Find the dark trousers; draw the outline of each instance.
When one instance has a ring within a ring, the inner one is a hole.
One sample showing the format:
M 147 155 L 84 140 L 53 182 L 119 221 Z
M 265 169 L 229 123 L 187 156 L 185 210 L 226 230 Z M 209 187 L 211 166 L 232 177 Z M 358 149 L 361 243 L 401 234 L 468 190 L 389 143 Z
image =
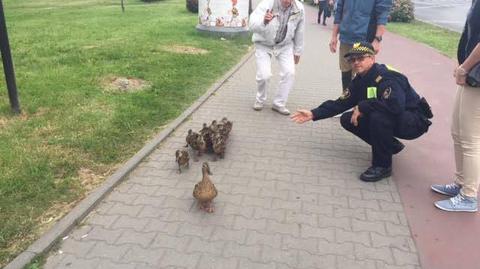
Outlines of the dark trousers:
M 329 12 L 328 8 L 328 4 L 327 1 L 319 1 L 319 6 L 317 22 L 320 23 L 320 21 L 322 13 L 323 13 L 323 23 L 325 23 L 326 22 L 327 12 Z
M 340 120 L 343 128 L 359 137 L 372 147 L 372 166 L 378 166 L 387 168 L 392 166 L 392 160 L 393 144 L 396 137 L 403 139 L 411 140 L 417 138 L 426 132 L 430 124 L 428 120 L 424 119 L 419 112 L 411 111 L 406 111 L 396 117 L 380 112 L 373 112 L 359 118 L 356 128 L 350 121 L 353 112 L 347 112 L 342 115 Z

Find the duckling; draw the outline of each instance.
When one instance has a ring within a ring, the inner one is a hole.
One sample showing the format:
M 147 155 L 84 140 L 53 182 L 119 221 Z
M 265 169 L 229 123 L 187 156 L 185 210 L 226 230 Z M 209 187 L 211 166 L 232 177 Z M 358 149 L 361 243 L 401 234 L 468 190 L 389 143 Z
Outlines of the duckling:
M 200 131 L 199 134 L 204 137 L 203 138 L 206 144 L 206 149 L 210 152 L 214 151 L 213 150 L 212 139 L 212 132 L 210 128 L 208 127 L 206 123 L 203 123 L 203 127 Z
M 211 131 L 212 134 L 213 132 L 213 134 L 218 132 L 218 125 L 216 120 L 213 120 L 210 126 L 209 127 Z
M 187 150 L 177 150 L 175 156 L 176 154 L 176 161 L 178 164 L 178 172 L 181 173 L 181 166 L 186 166 L 188 169 L 189 165 L 189 155 Z
M 184 147 L 188 147 L 190 144 L 191 148 L 192 146 L 195 142 L 196 141 L 199 134 L 195 132 L 190 129 L 189 128 L 188 133 L 186 139 L 187 145 Z
M 206 152 L 207 149 L 206 144 L 203 138 L 203 136 L 199 135 L 194 145 L 195 145 L 195 148 L 198 152 L 197 156 L 201 156 L 202 153 Z
M 225 129 L 226 135 L 228 137 L 230 132 L 231 132 L 233 125 L 234 124 L 225 117 L 223 117 L 221 121 L 221 122 L 223 125 Z
M 202 153 L 206 151 L 206 145 L 202 135 L 200 135 L 190 129 L 186 138 L 187 143 L 187 147 L 189 145 L 193 150 L 197 150 L 198 151 L 197 155 L 200 156 L 201 156 Z M 197 161 L 197 159 L 194 159 L 194 161 Z
M 213 199 L 217 196 L 217 190 L 211 180 L 209 175 L 213 175 L 212 174 L 209 167 L 208 162 L 204 162 L 202 166 L 202 172 L 203 176 L 201 181 L 196 184 L 193 191 L 193 196 L 199 203 L 200 209 L 201 209 L 209 213 L 214 213 L 214 208 L 212 204 Z
M 222 133 L 216 133 L 213 139 L 213 149 L 216 155 L 222 159 L 224 158 L 225 151 L 226 147 L 226 137 L 221 134 Z

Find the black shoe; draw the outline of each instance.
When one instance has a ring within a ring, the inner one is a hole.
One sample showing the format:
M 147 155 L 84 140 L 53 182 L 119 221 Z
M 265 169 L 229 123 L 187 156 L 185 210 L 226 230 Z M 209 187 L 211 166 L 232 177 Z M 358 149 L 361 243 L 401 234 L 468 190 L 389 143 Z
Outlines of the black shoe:
M 324 22 L 321 24 L 324 26 L 328 25 Z
M 387 168 L 381 167 L 377 167 L 371 166 L 373 167 L 368 168 L 365 172 L 360 175 L 360 179 L 363 181 L 368 182 L 375 182 L 387 177 L 391 176 L 392 171 L 391 167 Z
M 405 147 L 405 145 L 403 143 L 398 140 L 394 138 L 392 154 L 397 154 L 402 151 Z

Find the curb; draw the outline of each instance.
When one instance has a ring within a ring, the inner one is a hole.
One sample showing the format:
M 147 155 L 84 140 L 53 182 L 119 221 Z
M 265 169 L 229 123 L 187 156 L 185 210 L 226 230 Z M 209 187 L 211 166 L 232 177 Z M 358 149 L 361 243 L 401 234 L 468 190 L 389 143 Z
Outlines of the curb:
M 194 112 L 214 94 L 224 84 L 252 57 L 254 51 L 253 49 L 243 56 L 240 61 L 221 78 L 211 86 L 209 90 L 196 101 L 186 110 L 150 141 L 139 151 L 103 183 L 100 187 L 97 188 L 84 199 L 50 229 L 24 251 L 3 268 L 6 269 L 22 269 L 38 256 L 46 253 L 62 238 L 66 235 L 90 213 L 102 199 L 124 180 L 129 173 L 136 168 L 139 163 L 152 152 Z

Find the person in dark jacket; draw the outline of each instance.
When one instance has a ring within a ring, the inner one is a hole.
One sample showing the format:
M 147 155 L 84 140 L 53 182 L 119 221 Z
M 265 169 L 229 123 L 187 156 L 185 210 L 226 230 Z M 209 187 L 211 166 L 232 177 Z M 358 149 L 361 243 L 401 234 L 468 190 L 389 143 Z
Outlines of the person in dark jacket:
M 459 66 L 455 69 L 454 74 L 458 87 L 454 106 L 451 133 L 453 137 L 456 167 L 454 182 L 450 184 L 436 184 L 431 186 L 432 190 L 438 193 L 453 197 L 452 198 L 436 202 L 435 206 L 440 209 L 447 211 L 466 212 L 474 212 L 478 211 L 478 205 L 477 198 L 480 179 L 480 87 L 473 88 L 466 83 L 467 74 L 471 71 L 473 67 L 480 64 L 480 0 L 474 0 L 468 14 L 466 22 L 458 47 L 458 54 L 457 52 Z
M 380 52 L 381 43 L 392 4 L 392 0 L 337 0 L 336 5 L 336 10 L 334 20 L 334 25 L 329 46 L 332 53 L 337 52 L 338 41 L 340 41 L 339 52 L 339 64 L 341 72 L 342 84 L 343 91 L 347 88 L 351 81 L 353 76 L 352 70 L 350 64 L 346 61 L 344 56 L 352 47 L 353 43 L 365 41 L 372 43 L 376 53 Z
M 351 84 L 337 100 L 330 100 L 323 103 L 317 108 L 310 110 L 300 109 L 291 116 L 292 120 L 298 123 L 303 123 L 310 120 L 314 121 L 331 117 L 343 113 L 340 119 L 342 127 L 356 135 L 370 145 L 372 149 L 372 166 L 359 176 L 362 181 L 372 182 L 380 180 L 391 175 L 392 167 L 392 155 L 400 152 L 405 146 L 394 137 L 408 140 L 417 138 L 426 132 L 431 123 L 427 118 L 431 117 L 431 111 L 422 110 L 421 102 L 429 106 L 413 89 L 404 75 L 384 65 L 375 63 L 375 54 L 373 46 L 367 42 L 355 43 L 352 48 L 345 56 L 351 64 L 357 74 Z M 344 112 L 353 107 L 353 112 Z

